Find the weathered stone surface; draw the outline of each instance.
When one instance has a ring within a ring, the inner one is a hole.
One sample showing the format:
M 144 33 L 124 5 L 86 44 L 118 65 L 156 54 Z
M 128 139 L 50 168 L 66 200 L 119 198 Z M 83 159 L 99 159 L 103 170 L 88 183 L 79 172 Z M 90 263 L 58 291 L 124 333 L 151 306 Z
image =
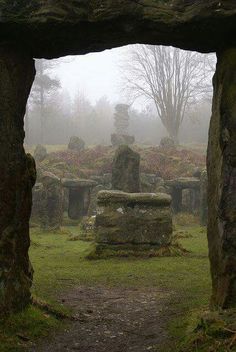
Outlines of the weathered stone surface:
M 128 108 L 129 110 L 129 105 L 125 104 L 117 104 L 115 107 L 114 119 L 115 121 L 114 123 L 117 135 L 124 136 L 128 135 L 129 119 Z
M 115 146 L 124 145 L 130 145 L 134 144 L 135 140 L 135 137 L 133 136 L 126 135 L 112 134 L 111 137 L 111 142 L 112 146 L 117 147 Z
M 74 219 L 72 220 L 77 220 L 84 216 L 88 215 L 88 211 L 90 202 L 90 197 L 91 189 L 97 185 L 97 182 L 93 180 L 85 179 L 63 179 L 62 181 L 62 185 L 67 188 L 69 189 L 69 199 L 68 214 L 69 218 Z
M 43 0 L 24 1 L 20 0 L 15 1 L 0 0 L 1 21 L 0 42 L 4 43 L 17 41 L 21 46 L 28 47 L 33 57 L 56 57 L 71 54 L 82 54 L 93 51 L 103 50 L 107 48 L 140 42 L 152 44 L 172 45 L 186 49 L 198 50 L 204 52 L 217 51 L 224 47 L 236 45 L 235 31 L 236 27 L 236 15 L 235 0 L 218 1 L 220 0 L 197 1 L 183 0 L 142 0 L 138 1 L 128 0 L 114 0 L 100 1 L 96 0 L 64 1 L 53 0 L 49 1 Z
M 164 149 L 174 149 L 176 147 L 175 142 L 172 138 L 168 137 L 163 137 L 160 142 L 160 147 Z
M 29 261 L 28 250 L 30 244 L 29 235 L 29 222 L 32 200 L 32 188 L 34 184 L 36 175 L 34 159 L 30 155 L 26 155 L 23 147 L 24 133 L 23 125 L 24 121 L 25 108 L 27 100 L 35 74 L 34 61 L 28 54 L 26 50 L 20 51 L 5 47 L 0 47 L 0 163 L 1 167 L 0 178 L 0 316 L 4 315 L 10 312 L 23 309 L 30 301 L 30 289 L 32 281 L 32 268 Z
M 98 185 L 92 189 L 90 195 L 90 200 L 88 212 L 88 216 L 92 216 L 96 215 L 97 211 L 97 199 L 98 193 L 102 190 L 104 190 L 104 186 L 102 185 Z
M 97 185 L 97 182 L 93 180 L 87 179 L 67 179 L 65 178 L 61 180 L 63 187 L 70 188 L 82 188 L 93 187 Z
M 170 193 L 172 197 L 172 207 L 174 212 L 176 213 L 180 212 L 184 210 L 183 203 L 183 190 L 188 190 L 189 194 L 188 193 L 188 198 L 189 198 L 187 207 L 188 207 L 190 212 L 197 213 L 199 213 L 200 191 L 200 182 L 199 178 L 193 177 L 182 177 L 172 180 L 167 180 L 165 183 L 166 186 L 170 188 Z
M 98 195 L 98 210 L 96 218 L 96 243 L 124 244 L 128 243 L 135 244 L 149 244 L 161 246 L 167 245 L 171 242 L 172 228 L 172 219 L 170 207 L 171 197 L 165 194 L 145 194 L 139 193 L 135 194 L 115 191 L 101 191 Z
M 171 201 L 171 197 L 167 194 L 153 193 L 129 193 L 117 191 L 111 190 L 113 191 L 107 191 L 105 190 L 98 193 L 98 203 L 99 205 L 111 203 L 128 203 L 131 205 L 138 203 L 139 204 L 152 204 L 158 206 L 166 206 L 170 205 Z
M 111 173 L 107 173 L 102 176 L 99 176 L 95 175 L 90 177 L 90 179 L 96 182 L 97 182 L 98 185 L 103 185 L 104 187 L 104 189 L 111 189 L 112 185 L 111 183 L 112 181 L 112 175 Z
M 146 192 L 151 193 L 155 193 L 157 188 L 161 186 L 164 186 L 164 180 L 160 177 L 154 174 L 151 174 L 141 173 L 141 178 L 140 176 L 141 182 L 141 191 L 145 193 Z M 162 192 L 156 192 L 159 193 L 164 193 Z
M 42 179 L 43 189 L 41 195 L 41 201 L 40 208 L 41 206 L 40 217 L 40 224 L 43 230 L 49 231 L 53 231 L 59 229 L 62 223 L 63 213 L 63 190 L 61 182 L 59 178 L 53 174 L 49 172 L 44 172 Z
M 115 120 L 114 124 L 115 128 L 115 133 L 111 135 L 111 142 L 113 146 L 126 145 L 134 144 L 135 140 L 134 136 L 130 136 L 128 132 L 129 122 L 129 112 L 128 114 L 129 105 L 125 104 L 117 104 L 115 107 L 114 120 Z
M 94 241 L 95 239 L 95 221 L 96 217 L 94 215 L 92 216 L 84 217 L 81 222 L 81 234 L 79 235 L 79 239 L 85 241 Z
M 117 150 L 113 161 L 112 174 L 112 189 L 116 190 L 120 190 L 126 192 L 140 192 L 140 155 L 127 146 L 122 144 Z
M 200 221 L 203 226 L 207 225 L 208 213 L 207 194 L 207 186 L 208 182 L 207 171 L 205 170 L 204 169 L 201 173 L 200 179 L 201 183 L 200 190 Z
M 165 183 L 167 186 L 172 187 L 179 189 L 184 189 L 188 188 L 195 189 L 200 189 L 200 182 L 199 178 L 193 177 L 182 177 L 172 180 L 167 180 Z
M 39 225 L 40 224 L 41 212 L 41 208 L 42 208 L 41 204 L 43 188 L 43 184 L 41 183 L 36 183 L 34 187 L 33 186 L 32 199 L 32 207 L 31 216 L 30 221 L 31 219 L 31 224 L 35 224 Z
M 1 169 L 0 182 L 1 191 L 0 210 L 0 229 L 1 253 L 11 253 L 0 258 L 1 262 L 1 312 L 21 308 L 29 302 L 30 271 L 27 251 L 29 243 L 28 234 L 28 219 L 30 211 L 32 178 L 27 169 L 28 161 L 23 149 L 23 117 L 27 98 L 34 74 L 32 57 L 55 57 L 70 54 L 79 54 L 137 42 L 169 45 L 206 52 L 217 51 L 219 60 L 215 82 L 213 110 L 208 156 L 209 186 L 209 225 L 208 234 L 213 282 L 213 296 L 212 301 L 215 305 L 226 306 L 235 305 L 235 235 L 235 139 L 235 49 L 228 49 L 236 46 L 236 9 L 235 0 L 217 1 L 219 0 L 199 1 L 182 0 L 164 1 L 143 0 L 139 1 L 127 0 L 90 1 L 60 1 L 52 0 L 16 1 L 0 0 L 0 41 L 1 45 L 0 54 L 1 77 L 0 102 L 1 121 L 0 126 L 1 139 L 0 158 Z
M 69 151 L 70 150 L 73 150 L 79 152 L 83 150 L 84 150 L 85 146 L 85 142 L 80 138 L 76 136 L 72 136 L 70 139 L 68 146 Z
M 236 306 L 236 48 L 232 48 L 218 53 L 218 61 L 216 71 L 214 78 L 214 94 L 212 116 L 210 130 L 207 161 L 208 175 L 208 232 L 209 252 L 213 287 L 212 302 L 213 306 L 218 306 L 226 308 Z
M 47 150 L 45 146 L 41 145 L 37 145 L 34 151 L 34 158 L 36 162 L 40 162 L 44 160 L 46 158 L 47 154 Z

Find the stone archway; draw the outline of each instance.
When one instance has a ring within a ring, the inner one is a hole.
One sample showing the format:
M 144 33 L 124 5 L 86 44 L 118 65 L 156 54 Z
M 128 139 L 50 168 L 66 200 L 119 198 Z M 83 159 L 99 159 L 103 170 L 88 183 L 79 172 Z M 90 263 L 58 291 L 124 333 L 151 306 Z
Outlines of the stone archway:
M 213 287 L 212 302 L 213 306 L 228 307 L 236 305 L 236 144 L 236 8 L 235 0 L 226 0 L 221 2 L 214 0 L 83 0 L 44 0 L 22 1 L 2 0 L 0 5 L 0 123 L 0 299 L 1 314 L 24 308 L 30 302 L 30 289 L 32 273 L 28 257 L 29 237 L 29 220 L 31 204 L 31 191 L 35 178 L 35 169 L 33 159 L 25 154 L 23 147 L 24 132 L 23 123 L 26 103 L 34 76 L 34 68 L 33 57 L 43 58 L 52 58 L 70 54 L 80 54 L 137 42 L 153 44 L 173 45 L 185 49 L 196 50 L 202 52 L 217 52 L 218 62 L 214 82 L 213 112 L 210 130 L 208 153 L 209 199 L 209 216 L 208 237 Z

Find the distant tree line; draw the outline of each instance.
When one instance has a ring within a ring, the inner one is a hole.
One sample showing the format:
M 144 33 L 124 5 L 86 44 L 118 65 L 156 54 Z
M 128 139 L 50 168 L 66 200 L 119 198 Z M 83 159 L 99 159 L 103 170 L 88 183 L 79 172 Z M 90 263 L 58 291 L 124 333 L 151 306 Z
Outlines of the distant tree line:
M 102 97 L 93 105 L 86 95 L 79 91 L 72 101 L 69 92 L 63 90 L 59 80 L 54 73 L 54 69 L 55 65 L 53 61 L 41 60 L 36 60 L 37 73 L 36 77 L 29 100 L 25 118 L 26 144 L 67 144 L 72 135 L 77 135 L 84 139 L 87 145 L 98 144 L 110 145 L 110 135 L 114 132 L 114 121 L 113 116 L 115 103 L 111 103 L 106 96 Z M 148 99 L 144 101 L 143 108 L 135 109 L 132 104 L 129 112 L 130 116 L 130 134 L 135 136 L 137 143 L 150 144 L 156 145 L 167 132 L 175 139 L 179 139 L 181 143 L 205 143 L 207 140 L 207 134 L 210 115 L 210 102 L 207 81 L 202 76 L 201 87 L 199 80 L 199 94 L 196 93 L 196 88 L 191 94 L 191 103 L 186 103 L 183 116 L 183 111 L 176 117 L 173 111 L 173 107 L 168 108 L 172 111 L 174 127 L 169 130 L 163 116 L 157 119 L 157 103 L 152 99 Z M 142 86 L 143 93 L 137 90 L 141 82 L 139 79 L 126 81 L 127 87 L 134 93 L 133 97 L 141 95 L 145 97 L 145 85 Z M 173 89 L 171 82 L 169 82 L 165 96 L 167 97 Z M 137 71 L 135 67 L 134 72 L 130 69 L 128 72 L 134 79 L 133 73 Z M 153 50 L 153 47 L 142 50 Z M 138 51 L 135 55 L 139 55 L 139 50 L 136 46 Z M 116 103 L 123 103 L 122 99 Z M 158 92 L 157 85 L 154 89 Z M 173 106 L 178 106 L 177 101 Z M 150 61 L 153 57 L 150 54 Z M 173 73 L 169 79 L 172 79 Z M 134 60 L 132 64 L 136 64 Z

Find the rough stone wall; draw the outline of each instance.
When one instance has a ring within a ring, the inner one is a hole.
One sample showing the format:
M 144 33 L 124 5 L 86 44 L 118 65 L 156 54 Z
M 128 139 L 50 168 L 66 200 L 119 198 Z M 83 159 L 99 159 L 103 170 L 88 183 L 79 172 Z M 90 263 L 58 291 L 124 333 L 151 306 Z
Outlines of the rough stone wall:
M 140 42 L 141 43 L 171 45 L 204 52 L 217 51 L 223 46 L 236 45 L 235 29 L 236 25 L 236 13 L 235 0 L 226 0 L 222 1 L 216 0 L 147 0 L 69 0 L 65 1 L 53 0 L 0 0 L 0 43 L 15 42 L 28 47 L 34 57 L 56 57 L 71 54 L 83 54 L 88 52 L 102 50 L 113 47 Z
M 6 314 L 10 311 L 15 311 L 23 308 L 30 302 L 30 289 L 32 278 L 32 269 L 29 261 L 28 250 L 30 244 L 29 235 L 29 220 L 32 200 L 32 188 L 34 184 L 36 176 L 34 159 L 29 155 L 26 155 L 23 147 L 24 133 L 23 129 L 25 109 L 27 100 L 35 74 L 34 62 L 32 58 L 24 52 L 16 51 L 12 49 L 1 47 L 0 50 L 0 163 L 1 167 L 0 178 L 0 315 Z
M 208 169 L 208 205 L 209 209 L 208 228 L 208 233 L 209 253 L 211 265 L 212 282 L 213 286 L 212 303 L 213 306 L 219 306 L 224 308 L 236 306 L 236 47 L 222 52 L 218 53 L 218 60 L 216 72 L 214 78 L 214 94 L 211 125 L 210 127 L 208 151 L 207 165 Z
M 205 170 L 204 169 L 201 173 L 200 179 L 201 183 L 200 190 L 200 221 L 203 226 L 207 225 L 208 217 L 208 213 L 207 194 L 207 182 L 208 184 L 207 171 Z

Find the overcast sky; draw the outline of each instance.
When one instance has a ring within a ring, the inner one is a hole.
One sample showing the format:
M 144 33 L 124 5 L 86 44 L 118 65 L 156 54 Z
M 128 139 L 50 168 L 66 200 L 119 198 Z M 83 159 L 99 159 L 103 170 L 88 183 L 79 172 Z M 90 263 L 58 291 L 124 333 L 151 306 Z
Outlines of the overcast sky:
M 121 81 L 119 71 L 120 60 L 127 48 L 125 47 L 109 50 L 98 53 L 92 53 L 81 56 L 72 56 L 63 58 L 61 63 L 55 71 L 56 75 L 61 81 L 62 87 L 69 91 L 72 99 L 78 90 L 83 93 L 94 103 L 101 97 L 105 95 L 111 102 L 118 102 L 125 99 L 120 97 L 120 91 Z

